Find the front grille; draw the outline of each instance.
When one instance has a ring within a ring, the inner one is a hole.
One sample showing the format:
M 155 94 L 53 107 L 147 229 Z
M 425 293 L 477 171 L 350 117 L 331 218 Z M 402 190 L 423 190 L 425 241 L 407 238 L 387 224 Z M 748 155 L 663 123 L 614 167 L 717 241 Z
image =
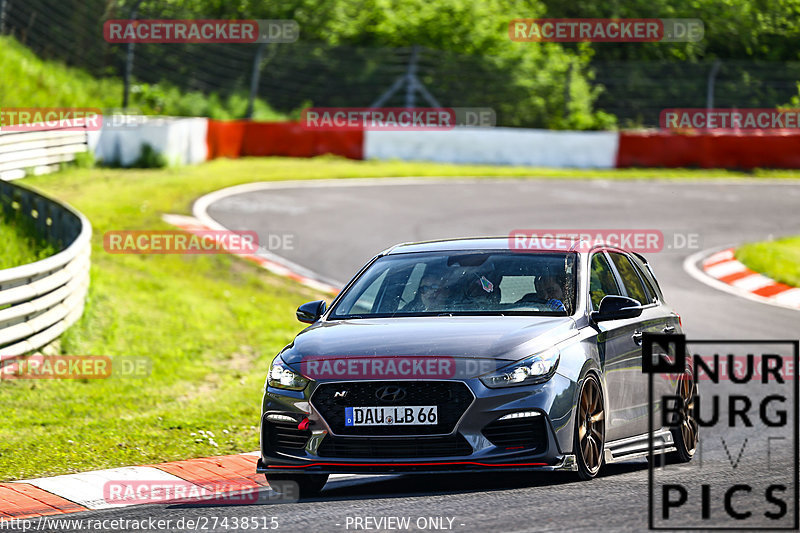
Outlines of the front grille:
M 451 433 L 460 418 L 475 398 L 465 383 L 456 381 L 374 381 L 355 382 L 323 383 L 318 386 L 311 398 L 311 403 L 330 426 L 333 432 L 339 435 L 425 435 Z M 434 425 L 385 426 L 349 427 L 345 426 L 345 407 L 384 406 L 396 406 L 438 406 L 438 423 Z M 405 398 L 395 403 L 381 402 L 376 396 L 377 389 L 388 385 L 402 387 L 405 392 Z M 340 393 L 339 397 L 334 397 L 334 393 Z M 340 396 L 345 391 L 344 397 Z
M 271 450 L 296 450 L 305 448 L 306 444 L 311 436 L 311 430 L 306 430 L 302 431 L 297 429 L 297 423 L 272 422 L 265 419 L 262 422 L 262 430 L 265 435 L 267 442 Z
M 547 445 L 547 436 L 545 418 L 541 416 L 518 418 L 503 420 L 497 420 L 485 426 L 482 432 L 486 438 L 496 446 L 506 448 L 520 448 L 531 449 L 535 451 L 543 451 Z
M 338 437 L 329 435 L 323 441 L 318 451 L 319 457 L 344 458 L 429 458 L 467 456 L 473 452 L 472 448 L 462 435 L 458 434 L 452 436 L 437 437 L 391 438 Z

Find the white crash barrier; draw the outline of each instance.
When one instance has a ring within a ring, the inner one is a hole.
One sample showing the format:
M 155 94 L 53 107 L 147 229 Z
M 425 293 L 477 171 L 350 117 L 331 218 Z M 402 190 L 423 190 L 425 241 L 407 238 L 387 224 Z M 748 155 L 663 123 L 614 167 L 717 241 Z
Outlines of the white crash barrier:
M 452 130 L 438 131 L 365 131 L 364 158 L 382 160 L 408 160 L 479 164 L 519 165 L 542 167 L 582 168 L 615 168 L 620 135 L 616 132 L 591 132 L 559 131 L 505 128 L 456 128 Z
M 208 119 L 204 118 L 158 117 L 134 115 L 104 115 L 102 128 L 98 131 L 90 131 L 88 137 L 89 149 L 94 153 L 95 158 L 107 164 L 119 164 L 124 167 L 132 165 L 140 156 L 144 145 L 148 144 L 158 153 L 163 154 L 169 164 L 196 164 L 206 161 L 208 153 L 207 140 Z

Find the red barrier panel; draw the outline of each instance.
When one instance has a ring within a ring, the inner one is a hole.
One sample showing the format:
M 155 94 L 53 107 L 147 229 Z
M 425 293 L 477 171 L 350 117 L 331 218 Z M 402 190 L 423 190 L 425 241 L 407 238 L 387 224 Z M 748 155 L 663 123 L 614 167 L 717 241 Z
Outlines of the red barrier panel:
M 296 122 L 273 122 L 223 121 L 209 120 L 208 138 L 209 158 L 220 157 L 263 156 L 311 157 L 326 154 L 333 154 L 355 159 L 363 159 L 363 131 L 325 131 L 306 129 Z
M 788 131 L 759 132 L 755 133 L 711 132 L 681 134 L 670 132 L 623 132 L 620 136 L 616 167 L 683 167 L 747 169 L 752 168 L 800 168 L 800 132 Z
M 246 121 L 224 121 L 209 119 L 207 132 L 208 160 L 220 157 L 238 158 L 241 154 L 241 150 L 245 129 Z
M 364 158 L 364 131 L 318 131 L 314 133 L 314 150 L 316 155 L 329 153 L 343 156 L 352 159 L 360 160 Z
M 242 147 L 242 156 L 278 156 L 301 157 L 313 157 L 314 153 L 313 131 L 305 130 L 297 123 L 263 122 L 250 122 L 245 127 L 245 134 Z

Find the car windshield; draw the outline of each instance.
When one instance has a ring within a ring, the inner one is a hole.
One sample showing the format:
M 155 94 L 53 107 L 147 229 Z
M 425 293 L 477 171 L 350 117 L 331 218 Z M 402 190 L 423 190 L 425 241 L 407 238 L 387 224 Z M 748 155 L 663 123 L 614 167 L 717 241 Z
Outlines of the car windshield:
M 572 314 L 575 307 L 575 253 L 451 252 L 419 252 L 384 256 L 375 261 L 342 296 L 330 315 L 333 319 L 402 316 L 465 315 L 531 315 L 564 316 Z

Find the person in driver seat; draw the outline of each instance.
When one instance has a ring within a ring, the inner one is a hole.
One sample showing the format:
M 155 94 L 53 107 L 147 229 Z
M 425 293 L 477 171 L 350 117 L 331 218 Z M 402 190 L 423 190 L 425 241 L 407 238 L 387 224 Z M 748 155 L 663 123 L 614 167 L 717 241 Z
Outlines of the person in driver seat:
M 564 298 L 564 281 L 562 277 L 556 274 L 553 274 L 549 273 L 543 276 L 538 279 L 537 292 L 541 294 L 553 311 L 562 311 L 567 312 L 563 302 Z
M 564 298 L 564 281 L 563 276 L 547 271 L 544 275 L 537 276 L 534 281 L 535 292 L 527 293 L 514 304 L 535 303 L 546 304 L 552 311 L 560 311 L 567 312 L 563 302 Z

